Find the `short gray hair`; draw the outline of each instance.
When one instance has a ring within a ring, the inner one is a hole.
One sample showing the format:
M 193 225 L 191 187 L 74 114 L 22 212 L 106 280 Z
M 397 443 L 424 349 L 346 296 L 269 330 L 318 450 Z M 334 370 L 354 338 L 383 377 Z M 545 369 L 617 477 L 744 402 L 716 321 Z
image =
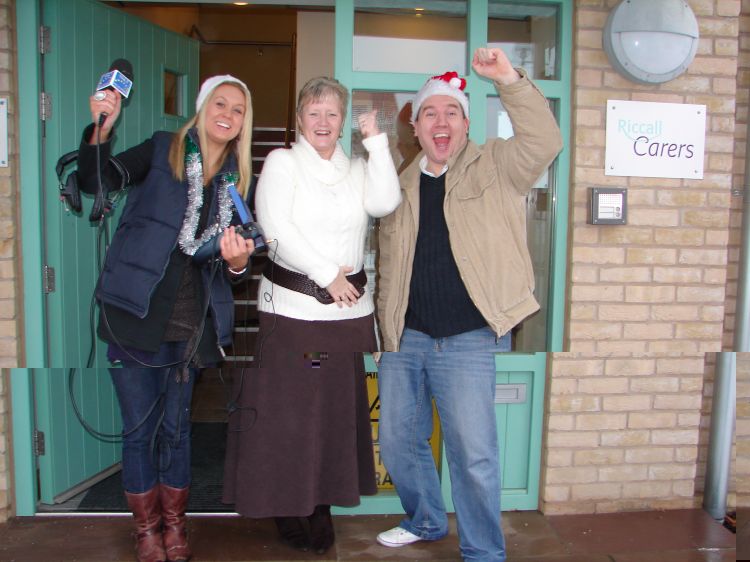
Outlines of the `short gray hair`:
M 338 80 L 328 77 L 322 76 L 313 78 L 307 82 L 299 92 L 298 101 L 296 111 L 298 116 L 300 116 L 304 107 L 307 103 L 318 101 L 332 95 L 338 99 L 341 108 L 342 118 L 346 118 L 349 97 L 349 93 L 346 87 L 341 84 Z

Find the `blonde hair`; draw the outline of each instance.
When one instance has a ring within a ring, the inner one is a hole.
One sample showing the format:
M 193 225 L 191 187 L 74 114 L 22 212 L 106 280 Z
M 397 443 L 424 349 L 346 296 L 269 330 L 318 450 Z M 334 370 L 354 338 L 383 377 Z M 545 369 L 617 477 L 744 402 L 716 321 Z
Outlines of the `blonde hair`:
M 346 87 L 341 84 L 338 80 L 329 77 L 321 76 L 309 80 L 300 91 L 296 111 L 300 118 L 304 107 L 307 103 L 320 100 L 331 95 L 335 96 L 339 102 L 342 114 L 342 120 L 346 118 L 346 114 L 348 105 L 349 93 Z
M 253 117 L 251 95 L 248 89 L 236 82 L 226 81 L 217 85 L 202 105 L 199 111 L 182 127 L 174 134 L 169 153 L 169 161 L 174 177 L 181 182 L 185 180 L 185 138 L 189 130 L 193 127 L 197 127 L 200 145 L 204 147 L 208 145 L 205 129 L 205 121 L 206 107 L 214 95 L 216 87 L 225 84 L 231 85 L 242 91 L 245 97 L 246 104 L 241 131 L 235 139 L 228 143 L 219 161 L 219 170 L 224 163 L 229 153 L 233 151 L 237 160 L 239 176 L 236 188 L 244 199 L 247 195 L 252 175 L 251 153 L 252 123 Z

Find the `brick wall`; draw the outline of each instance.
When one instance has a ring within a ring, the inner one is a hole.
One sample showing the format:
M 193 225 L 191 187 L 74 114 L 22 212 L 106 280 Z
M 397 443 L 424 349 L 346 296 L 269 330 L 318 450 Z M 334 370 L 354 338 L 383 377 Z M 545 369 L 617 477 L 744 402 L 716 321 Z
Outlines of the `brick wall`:
M 0 0 L 0 97 L 8 98 L 8 137 L 9 167 L 0 167 L 0 367 L 13 367 L 19 365 L 19 349 L 20 317 L 18 312 L 21 307 L 19 279 L 20 265 L 15 258 L 18 254 L 19 242 L 17 238 L 19 221 L 15 218 L 19 215 L 17 196 L 18 176 L 17 96 L 15 18 L 15 0 Z
M 735 102 L 740 0 L 688 0 L 699 21 L 701 38 L 697 55 L 686 74 L 659 86 L 639 86 L 613 71 L 601 46 L 602 31 L 609 12 L 619 0 L 577 0 L 574 37 L 573 164 L 571 203 L 570 316 L 568 327 L 569 350 L 576 352 L 683 352 L 687 354 L 721 350 L 727 273 L 727 247 L 735 135 Z M 694 180 L 604 176 L 606 105 L 607 99 L 700 104 L 706 104 L 708 113 L 704 180 Z M 587 189 L 596 186 L 628 187 L 629 225 L 614 227 L 586 225 Z
M 635 357 L 616 357 L 609 354 L 554 353 L 551 361 L 542 480 L 541 507 L 546 514 L 606 512 L 643 509 L 688 508 L 700 503 L 694 496 L 700 431 L 702 394 L 705 368 L 705 354 L 646 354 Z
M 6 372 L 0 372 L 0 523 L 6 521 L 10 513 L 9 505 L 10 503 L 10 474 L 9 451 L 9 414 L 8 416 L 9 391 L 8 376 Z
M 737 353 L 737 409 L 736 436 L 737 440 L 734 479 L 736 490 L 736 506 L 741 507 L 750 507 L 750 353 Z

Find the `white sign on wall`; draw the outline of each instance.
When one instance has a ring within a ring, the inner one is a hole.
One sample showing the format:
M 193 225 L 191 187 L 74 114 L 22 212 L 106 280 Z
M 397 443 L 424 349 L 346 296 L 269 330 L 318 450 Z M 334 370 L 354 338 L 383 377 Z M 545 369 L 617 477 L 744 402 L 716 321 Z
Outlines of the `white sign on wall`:
M 607 100 L 607 111 L 605 162 L 605 175 L 699 179 L 703 179 L 706 115 L 706 106 L 703 105 Z

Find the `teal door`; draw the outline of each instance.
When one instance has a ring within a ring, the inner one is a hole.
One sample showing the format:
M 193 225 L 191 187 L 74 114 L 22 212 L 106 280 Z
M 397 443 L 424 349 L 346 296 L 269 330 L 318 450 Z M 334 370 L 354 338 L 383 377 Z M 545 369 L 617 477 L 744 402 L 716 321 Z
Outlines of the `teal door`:
M 467 78 L 467 92 L 470 102 L 470 138 L 480 144 L 491 138 L 513 136 L 512 126 L 492 84 L 472 73 L 470 61 L 476 47 L 488 46 L 501 47 L 515 66 L 524 68 L 550 102 L 565 139 L 569 137 L 572 0 L 542 0 L 531 2 L 505 0 L 427 1 L 414 8 L 414 3 L 371 0 L 336 1 L 335 76 L 351 90 L 351 103 L 343 142 L 356 154 L 363 154 L 358 131 L 351 125 L 361 113 L 377 108 L 380 128 L 388 133 L 397 166 L 414 155 L 416 151 L 406 105 L 429 77 L 453 70 Z M 513 331 L 513 353 L 496 356 L 496 406 L 503 490 L 503 509 L 537 509 L 538 502 L 547 351 L 562 351 L 566 264 L 569 152 L 567 146 L 527 197 L 527 241 L 534 266 L 537 298 L 542 308 Z M 396 494 L 381 493 L 373 498 L 365 498 L 357 513 L 389 513 L 401 511 Z M 441 474 L 445 503 L 452 507 L 449 473 L 443 456 Z M 366 261 L 374 271 L 376 247 L 370 244 L 371 259 Z M 488 250 L 502 241 L 487 240 Z
M 83 128 L 91 121 L 87 100 L 98 80 L 116 58 L 127 58 L 134 68 L 134 86 L 117 126 L 114 150 L 119 151 L 147 139 L 155 130 L 176 130 L 193 112 L 190 102 L 198 88 L 198 43 L 93 0 L 49 0 L 20 3 L 17 9 L 19 66 L 26 70 L 19 75 L 21 98 L 35 100 L 43 91 L 48 102 L 44 118 L 35 103 L 20 107 L 23 192 L 22 196 L 26 365 L 35 369 L 14 369 L 11 390 L 14 403 L 14 439 L 17 515 L 33 515 L 38 502 L 54 503 L 85 487 L 119 462 L 120 446 L 93 438 L 78 420 L 68 390 L 68 367 L 79 368 L 74 387 L 75 402 L 84 420 L 102 433 L 118 433 L 120 420 L 113 388 L 106 370 L 83 370 L 93 346 L 96 352 L 94 365 L 106 367 L 104 347 L 93 335 L 92 297 L 106 238 L 116 227 L 117 215 L 102 228 L 87 221 L 93 198 L 85 197 L 83 212 L 76 216 L 59 201 L 55 165 L 60 155 L 77 148 Z M 35 41 L 25 41 L 44 27 L 45 45 L 41 54 Z M 43 270 L 55 272 L 41 284 Z
M 69 371 L 61 369 L 35 369 L 27 371 L 27 376 L 31 377 L 35 399 L 35 438 L 39 483 L 39 502 L 45 504 L 52 504 L 64 501 L 107 475 L 121 460 L 121 446 L 113 439 L 105 440 L 96 438 L 86 431 L 81 420 L 95 430 L 103 434 L 116 435 L 121 431 L 120 414 L 108 372 L 104 370 L 79 369 L 73 374 L 71 394 Z
M 96 318 L 92 303 L 92 297 L 107 239 L 117 225 L 116 215 L 101 227 L 87 220 L 94 199 L 86 195 L 82 215 L 75 215 L 61 203 L 57 195 L 55 164 L 60 155 L 77 148 L 84 128 L 91 120 L 88 99 L 98 80 L 116 58 L 125 58 L 132 63 L 134 75 L 133 89 L 123 109 L 116 129 L 115 152 L 142 142 L 157 130 L 176 130 L 193 113 L 192 102 L 198 87 L 198 43 L 190 38 L 166 30 L 93 0 L 44 0 L 42 18 L 50 41 L 47 53 L 43 55 L 43 90 L 50 101 L 51 110 L 43 125 L 44 134 L 42 147 L 44 171 L 40 197 L 42 211 L 37 231 L 42 237 L 44 253 L 39 269 L 50 272 L 43 299 L 43 318 L 27 318 L 27 339 L 46 342 L 45 357 L 29 355 L 27 367 L 85 367 L 93 345 L 96 350 L 96 365 L 103 367 L 107 365 L 103 345 L 93 334 Z

